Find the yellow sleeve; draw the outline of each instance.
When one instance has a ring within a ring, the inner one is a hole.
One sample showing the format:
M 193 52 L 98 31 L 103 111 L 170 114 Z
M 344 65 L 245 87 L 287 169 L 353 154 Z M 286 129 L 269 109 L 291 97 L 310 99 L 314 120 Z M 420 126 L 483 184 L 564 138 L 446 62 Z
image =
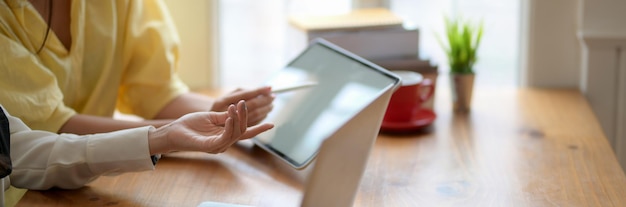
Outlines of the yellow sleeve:
M 66 121 L 77 112 L 64 105 L 63 96 L 61 91 L 58 87 L 56 77 L 43 65 L 39 61 L 33 54 L 21 45 L 3 34 L 0 34 L 0 76 L 0 103 L 13 115 L 20 118 L 30 127 L 34 129 L 57 132 Z
M 163 2 L 151 0 L 140 0 L 134 1 L 130 0 L 129 9 L 126 25 L 124 56 L 125 71 L 119 91 L 117 106 L 121 112 L 138 115 L 148 119 L 152 118 L 167 104 L 179 95 L 188 91 L 188 87 L 180 80 L 176 73 L 179 56 L 179 39 L 172 20 L 167 11 Z

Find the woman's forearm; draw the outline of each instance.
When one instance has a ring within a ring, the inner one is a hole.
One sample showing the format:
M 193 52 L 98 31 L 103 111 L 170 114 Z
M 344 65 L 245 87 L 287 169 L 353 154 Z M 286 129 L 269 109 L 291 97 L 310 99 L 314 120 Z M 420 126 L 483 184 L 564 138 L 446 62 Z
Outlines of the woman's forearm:
M 103 117 L 79 114 L 73 116 L 59 129 L 58 133 L 71 133 L 80 135 L 98 133 L 104 133 L 119 130 L 147 126 L 160 127 L 188 113 L 200 111 L 208 111 L 212 108 L 213 101 L 211 98 L 199 94 L 187 93 L 188 94 L 183 94 L 176 98 L 162 109 L 153 120 L 132 121 L 115 119 L 108 117 Z
M 103 117 L 77 114 L 73 116 L 63 125 L 59 131 L 59 133 L 69 133 L 81 135 L 99 133 L 103 133 L 126 129 L 146 126 L 150 126 L 159 127 L 171 122 L 173 119 L 152 120 L 134 121 L 119 120 L 107 117 Z
M 155 117 L 155 119 L 176 119 L 186 114 L 196 112 L 206 112 L 210 111 L 215 101 L 210 97 L 195 93 L 186 93 L 180 95 L 165 106 Z

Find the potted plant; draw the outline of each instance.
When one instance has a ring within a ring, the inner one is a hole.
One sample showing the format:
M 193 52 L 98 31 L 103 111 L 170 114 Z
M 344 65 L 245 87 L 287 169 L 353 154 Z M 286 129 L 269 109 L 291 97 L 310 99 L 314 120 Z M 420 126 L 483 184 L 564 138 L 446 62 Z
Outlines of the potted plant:
M 475 25 L 460 18 L 451 19 L 445 17 L 445 30 L 446 34 L 444 40 L 438 37 L 439 42 L 445 51 L 450 69 L 450 73 L 453 98 L 453 104 L 454 110 L 464 112 L 469 111 L 472 95 L 475 74 L 474 69 L 474 65 L 477 60 L 477 52 L 483 33 L 483 26 L 482 22 Z

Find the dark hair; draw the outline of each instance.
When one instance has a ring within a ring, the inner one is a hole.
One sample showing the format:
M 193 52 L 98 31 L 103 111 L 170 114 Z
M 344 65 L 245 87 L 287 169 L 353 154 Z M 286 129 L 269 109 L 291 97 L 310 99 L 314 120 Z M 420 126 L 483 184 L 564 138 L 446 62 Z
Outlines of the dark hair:
M 37 51 L 36 54 L 38 54 L 41 52 L 45 45 L 47 41 L 49 35 L 49 31 L 51 30 L 52 9 L 53 5 L 53 0 L 48 0 L 46 5 L 48 10 L 47 28 L 45 34 L 44 39 L 41 45 Z

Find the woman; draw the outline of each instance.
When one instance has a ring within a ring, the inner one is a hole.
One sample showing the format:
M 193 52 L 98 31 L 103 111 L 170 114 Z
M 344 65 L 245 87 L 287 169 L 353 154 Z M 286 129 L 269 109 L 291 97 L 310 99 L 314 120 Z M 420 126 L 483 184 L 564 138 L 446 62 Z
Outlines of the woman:
M 251 90 L 239 90 L 220 98 L 215 99 L 192 93 L 176 75 L 179 41 L 173 24 L 162 2 L 157 0 L 125 0 L 103 1 L 61 0 L 0 0 L 0 89 L 0 100 L 6 109 L 34 129 L 63 133 L 86 134 L 105 132 L 150 125 L 161 126 L 188 113 L 203 111 L 225 111 L 229 105 L 240 100 L 246 100 L 249 110 L 248 126 L 255 125 L 265 118 L 272 108 L 273 96 L 269 87 L 263 87 Z M 111 118 L 117 109 L 124 113 L 138 115 L 146 120 L 141 122 L 122 121 Z

